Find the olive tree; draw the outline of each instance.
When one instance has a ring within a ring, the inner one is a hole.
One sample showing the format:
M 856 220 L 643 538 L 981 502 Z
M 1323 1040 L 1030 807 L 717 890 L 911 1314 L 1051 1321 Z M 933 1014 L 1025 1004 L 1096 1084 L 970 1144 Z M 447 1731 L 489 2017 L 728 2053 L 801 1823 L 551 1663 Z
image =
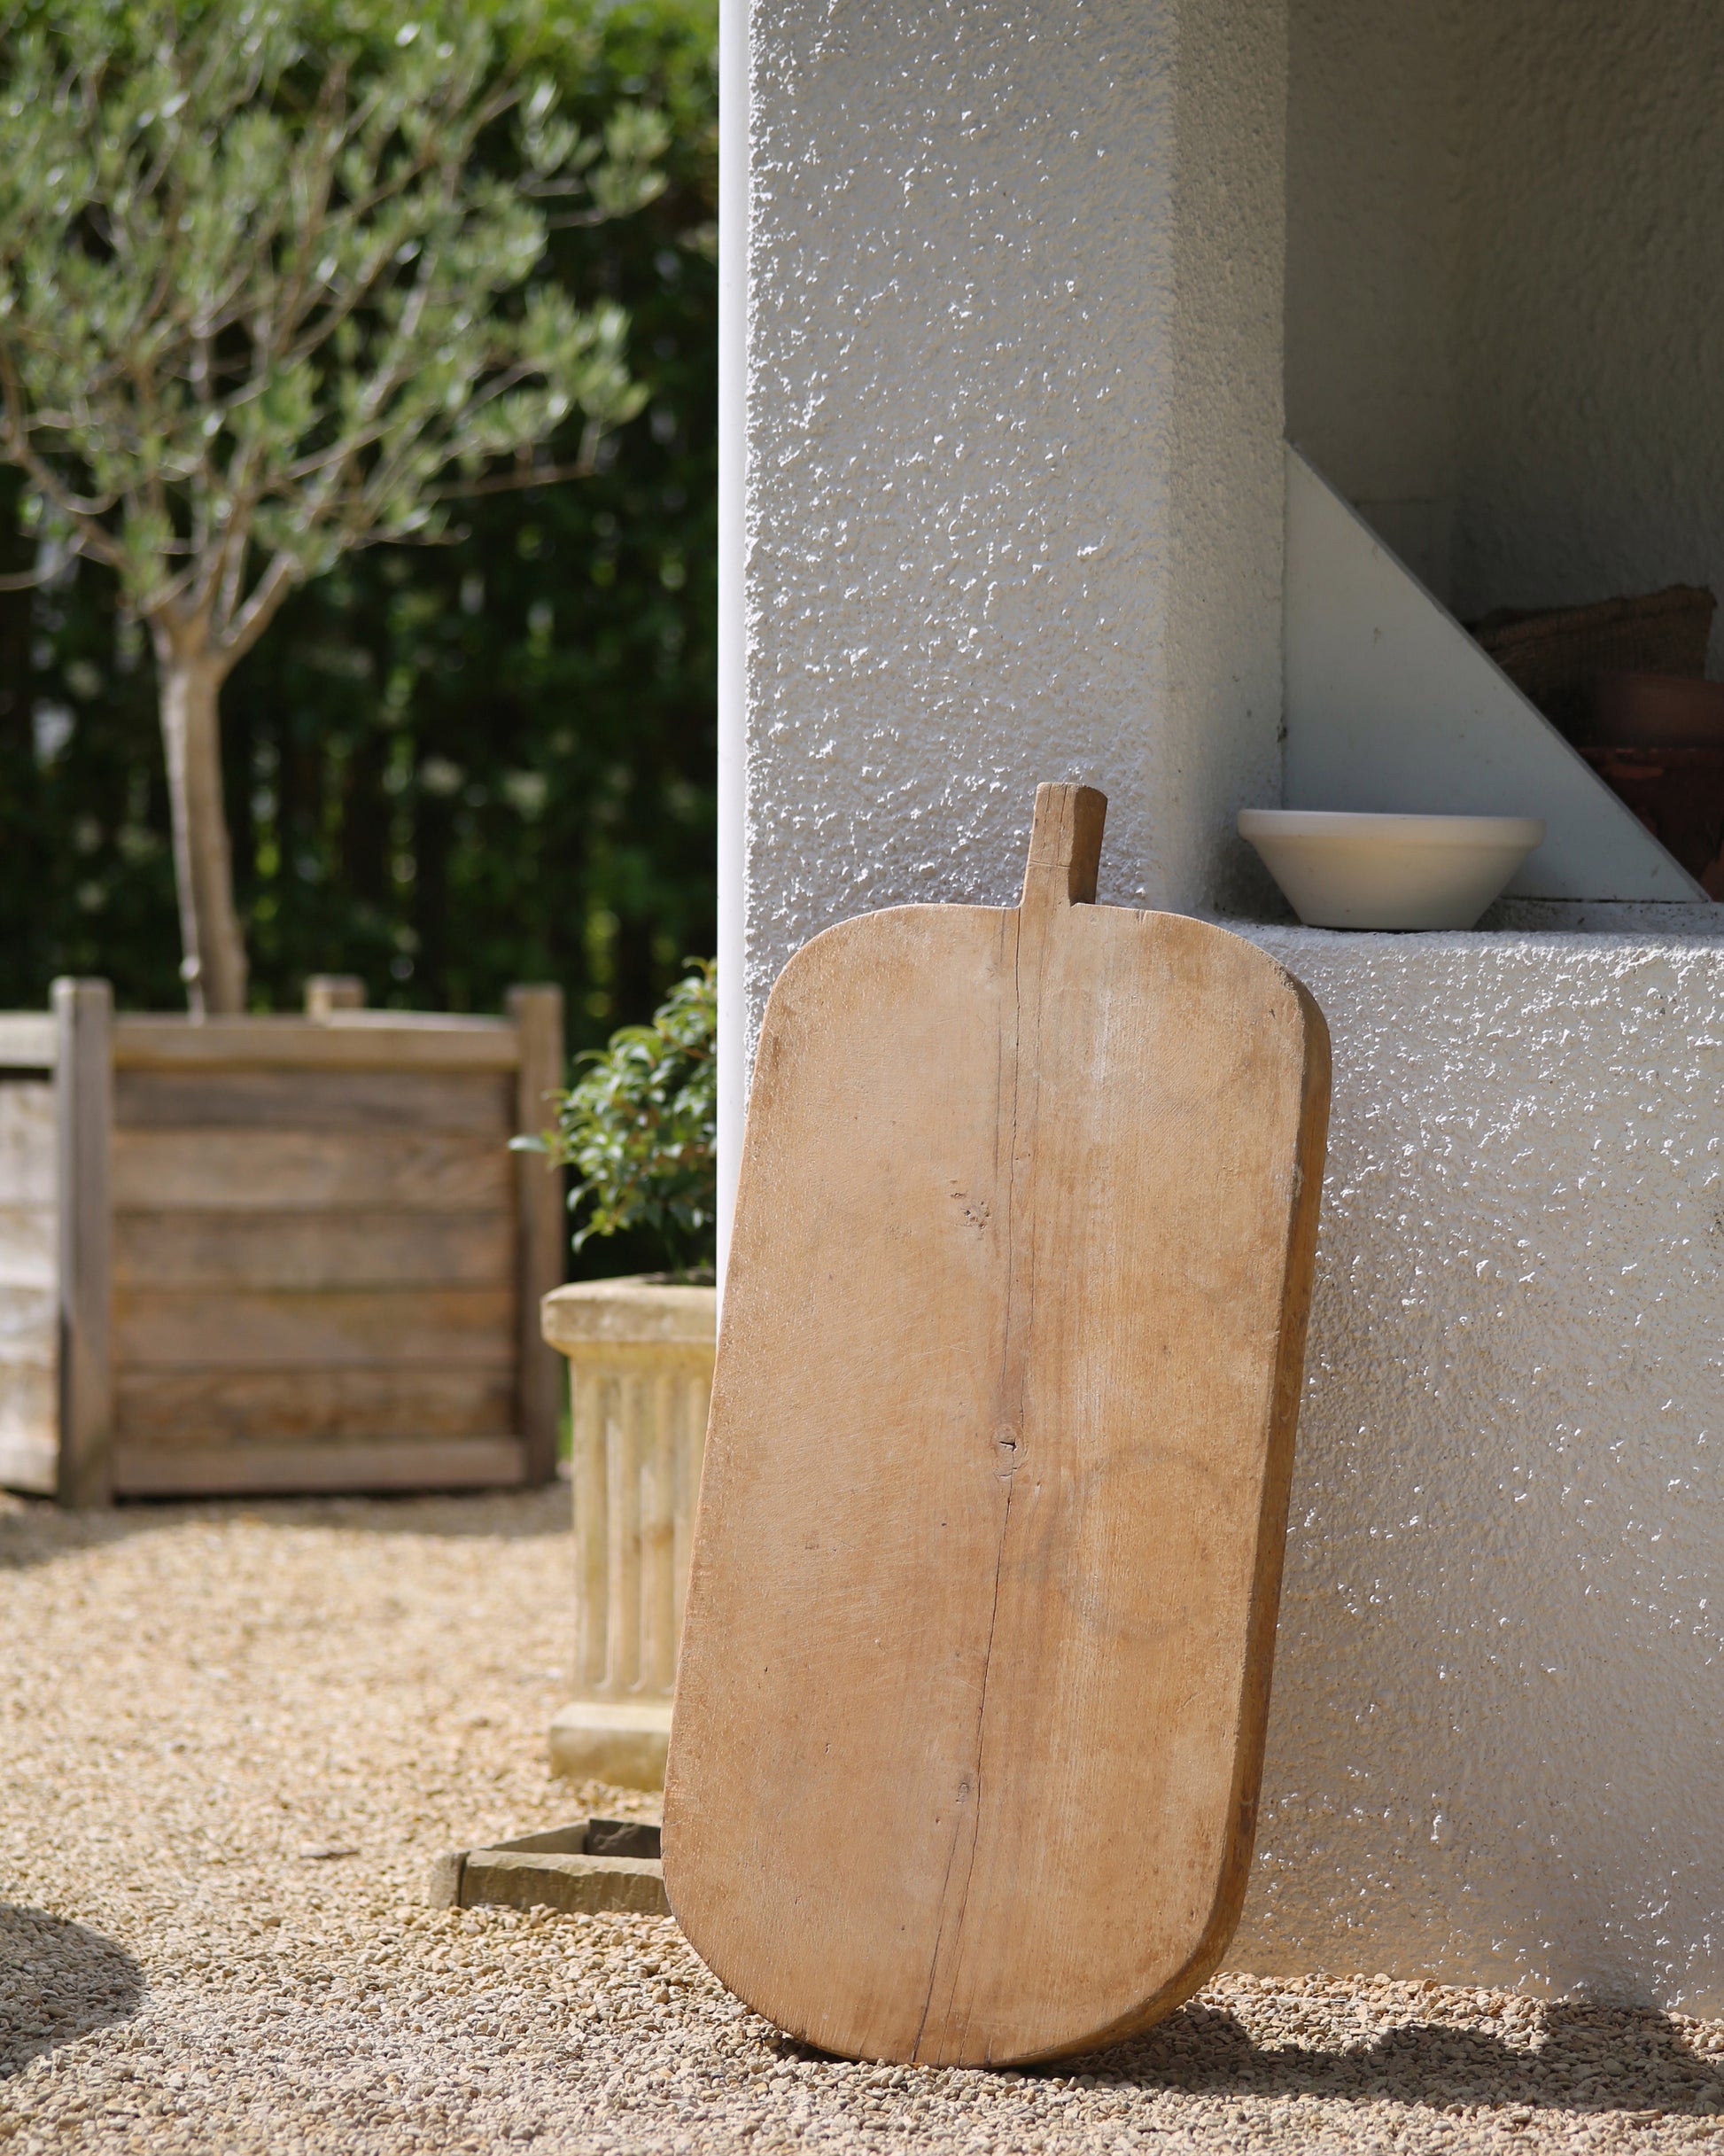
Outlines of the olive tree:
M 188 993 L 194 1013 L 243 1010 L 246 973 L 222 801 L 218 704 L 222 681 L 262 634 L 289 591 L 354 549 L 444 535 L 461 494 L 554 476 L 535 451 L 571 414 L 586 418 L 579 471 L 645 397 L 628 375 L 623 312 L 535 277 L 551 220 L 623 214 L 654 196 L 664 131 L 655 113 L 623 104 L 595 138 L 561 116 L 546 58 L 554 39 L 580 35 L 572 9 L 435 0 L 36 0 L 0 17 L 0 455 L 25 473 L 42 564 L 80 554 L 113 572 L 126 608 L 147 627 L 156 659 Z

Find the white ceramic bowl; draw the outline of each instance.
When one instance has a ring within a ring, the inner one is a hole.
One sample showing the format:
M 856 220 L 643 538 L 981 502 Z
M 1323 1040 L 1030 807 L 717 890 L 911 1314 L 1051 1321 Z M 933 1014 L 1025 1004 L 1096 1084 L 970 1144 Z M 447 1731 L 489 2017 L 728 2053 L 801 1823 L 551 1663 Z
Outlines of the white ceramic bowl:
M 1320 811 L 1246 809 L 1239 812 L 1238 830 L 1254 846 L 1299 916 L 1308 925 L 1356 930 L 1413 930 L 1471 928 L 1546 834 L 1542 820 L 1519 816 L 1370 813 Z

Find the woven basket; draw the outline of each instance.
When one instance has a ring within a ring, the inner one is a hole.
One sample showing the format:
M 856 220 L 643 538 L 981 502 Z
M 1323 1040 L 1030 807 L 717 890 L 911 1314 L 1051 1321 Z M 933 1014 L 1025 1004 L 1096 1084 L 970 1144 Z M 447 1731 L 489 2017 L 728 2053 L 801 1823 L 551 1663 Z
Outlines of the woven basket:
M 1470 626 L 1472 634 L 1495 662 L 1539 709 L 1572 739 L 1585 731 L 1592 686 L 1600 673 L 1618 672 L 1703 675 L 1716 601 L 1710 589 L 1677 585 L 1645 596 L 1609 600 L 1578 608 L 1534 612 L 1499 611 Z

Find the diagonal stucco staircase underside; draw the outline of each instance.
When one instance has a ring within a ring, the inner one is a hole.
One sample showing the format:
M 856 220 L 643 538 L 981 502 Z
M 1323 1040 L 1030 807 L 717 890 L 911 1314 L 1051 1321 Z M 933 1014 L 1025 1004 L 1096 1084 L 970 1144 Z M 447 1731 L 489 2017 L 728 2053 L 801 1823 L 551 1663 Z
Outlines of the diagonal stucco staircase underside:
M 1547 837 L 1507 889 L 1511 899 L 1712 905 L 1705 892 L 1309 462 L 1291 446 L 1287 451 L 1285 805 L 1295 808 L 1409 813 L 1537 814 L 1546 820 Z

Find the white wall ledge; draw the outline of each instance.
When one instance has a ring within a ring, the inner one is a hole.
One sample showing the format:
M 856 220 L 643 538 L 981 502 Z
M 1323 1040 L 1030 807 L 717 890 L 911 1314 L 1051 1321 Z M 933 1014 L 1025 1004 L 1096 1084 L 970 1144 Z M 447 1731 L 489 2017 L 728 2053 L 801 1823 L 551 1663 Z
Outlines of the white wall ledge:
M 1569 932 L 1635 936 L 1650 940 L 1699 938 L 1724 939 L 1724 907 L 1710 902 L 1691 904 L 1629 901 L 1557 901 L 1510 898 L 1501 899 L 1486 914 L 1482 926 L 1501 932 L 1542 933 Z
M 1724 948 L 1724 906 L 1624 901 L 1551 901 L 1503 899 L 1488 909 L 1479 926 L 1469 930 L 1417 931 L 1342 930 L 1308 927 L 1294 922 L 1247 919 L 1205 910 L 1197 916 L 1252 939 L 1270 936 L 1309 938 L 1313 949 L 1358 947 L 1363 951 L 1434 945 L 1463 950 L 1542 942 L 1566 945 L 1577 938 L 1604 944 L 1665 945 L 1713 944 Z

